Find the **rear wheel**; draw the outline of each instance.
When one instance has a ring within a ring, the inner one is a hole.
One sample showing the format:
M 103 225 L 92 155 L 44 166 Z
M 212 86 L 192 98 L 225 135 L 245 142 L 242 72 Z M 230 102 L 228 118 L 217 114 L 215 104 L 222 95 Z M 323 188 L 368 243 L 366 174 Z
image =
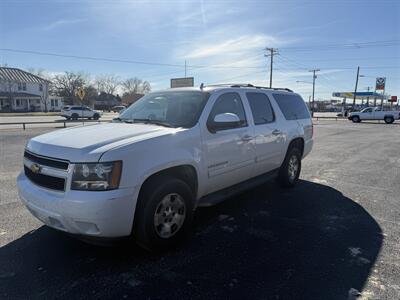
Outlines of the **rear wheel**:
M 386 124 L 390 124 L 394 122 L 394 121 L 393 117 L 389 116 L 387 117 L 385 117 L 384 120 Z
M 77 120 L 79 116 L 77 115 L 79 114 L 74 113 L 74 115 L 73 113 L 71 117 L 72 119 L 73 120 Z
M 279 171 L 278 180 L 280 184 L 284 187 L 293 187 L 297 183 L 301 170 L 301 151 L 296 147 L 291 147 L 288 151 L 284 161 Z
M 190 188 L 184 181 L 174 178 L 164 176 L 149 181 L 145 185 L 140 193 L 136 209 L 133 233 L 137 243 L 144 248 L 153 251 L 161 251 L 176 246 L 190 232 L 193 215 L 193 209 L 194 197 Z

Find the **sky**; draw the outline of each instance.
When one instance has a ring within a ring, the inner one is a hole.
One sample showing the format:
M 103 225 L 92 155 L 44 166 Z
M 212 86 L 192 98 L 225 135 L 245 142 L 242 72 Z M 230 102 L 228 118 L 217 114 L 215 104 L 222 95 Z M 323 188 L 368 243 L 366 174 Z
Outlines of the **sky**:
M 151 83 L 153 90 L 168 88 L 172 77 L 185 77 L 185 60 L 186 64 L 186 75 L 195 77 L 195 85 L 218 83 L 250 83 L 269 86 L 269 57 L 265 57 L 265 48 L 277 48 L 278 54 L 274 56 L 273 86 L 290 88 L 298 92 L 307 100 L 312 92 L 312 69 L 321 69 L 317 73 L 315 99 L 330 99 L 333 91 L 354 91 L 357 69 L 360 65 L 359 92 L 375 86 L 375 77 L 387 77 L 386 93 L 400 96 L 400 1 L 388 0 L 320 0 L 304 1 L 300 0 L 246 1 L 220 0 L 208 1 L 168 0 L 164 1 L 60 0 L 0 0 L 0 64 L 11 67 L 43 69 L 51 75 L 66 71 L 82 72 L 93 75 L 114 74 L 122 80 L 131 77 L 138 77 Z

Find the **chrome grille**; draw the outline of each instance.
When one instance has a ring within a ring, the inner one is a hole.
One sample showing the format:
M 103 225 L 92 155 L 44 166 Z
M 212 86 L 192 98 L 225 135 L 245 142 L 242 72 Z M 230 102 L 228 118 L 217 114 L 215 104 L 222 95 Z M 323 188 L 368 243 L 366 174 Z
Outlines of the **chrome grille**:
M 69 162 L 65 160 L 56 159 L 48 157 L 38 155 L 31 152 L 25 151 L 24 156 L 24 172 L 27 178 L 34 183 L 40 186 L 50 189 L 60 191 L 65 191 L 66 182 L 68 174 L 68 170 Z

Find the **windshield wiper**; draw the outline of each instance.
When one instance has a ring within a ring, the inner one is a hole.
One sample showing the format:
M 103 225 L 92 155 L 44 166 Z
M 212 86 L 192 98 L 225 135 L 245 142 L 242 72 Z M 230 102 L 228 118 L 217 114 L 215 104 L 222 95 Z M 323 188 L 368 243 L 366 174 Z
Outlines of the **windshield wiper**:
M 117 121 L 127 123 L 133 123 L 133 121 L 128 119 L 123 119 L 119 117 L 115 117 L 117 118 L 113 118 L 112 121 Z
M 150 119 L 146 118 L 136 118 L 132 120 L 129 120 L 133 122 L 131 123 L 136 123 L 153 124 L 168 127 L 176 127 L 168 123 L 163 121 Z

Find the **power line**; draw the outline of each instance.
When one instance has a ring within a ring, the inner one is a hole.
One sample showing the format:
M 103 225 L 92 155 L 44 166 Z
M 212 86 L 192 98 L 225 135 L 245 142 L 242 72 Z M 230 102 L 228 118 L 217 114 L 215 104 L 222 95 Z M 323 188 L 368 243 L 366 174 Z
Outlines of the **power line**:
M 27 50 L 7 48 L 0 48 L 0 51 L 3 51 L 15 53 L 28 54 L 44 56 L 49 56 L 67 58 L 77 59 L 84 60 L 99 61 L 119 63 L 135 64 L 148 65 L 170 67 L 179 67 L 183 69 L 185 68 L 185 64 L 180 65 L 180 64 L 161 63 L 145 61 L 111 58 L 97 57 L 76 55 L 64 54 L 50 52 L 46 52 Z M 187 65 L 186 68 L 218 68 L 225 69 L 223 68 L 244 69 L 261 69 L 264 67 L 254 66 L 238 66 L 223 64 L 219 64 L 215 65 Z
M 1 51 L 13 52 L 18 53 L 32 54 L 45 56 L 49 56 L 69 58 L 88 60 L 97 61 L 118 62 L 119 63 L 140 64 L 147 65 L 166 66 L 171 67 L 183 67 L 182 65 L 174 64 L 158 63 L 152 62 L 138 61 L 121 59 L 107 58 L 96 57 L 86 56 L 71 55 L 65 54 L 60 54 L 47 52 L 33 51 L 29 50 L 25 50 L 6 48 L 0 48 Z
M 400 45 L 400 40 L 385 40 L 383 41 L 360 42 L 349 43 L 331 44 L 320 45 L 316 45 L 304 47 L 299 46 L 299 47 L 282 47 L 279 49 L 286 51 L 306 51 L 325 50 L 346 49 L 357 49 L 375 47 L 382 47 L 395 46 Z

